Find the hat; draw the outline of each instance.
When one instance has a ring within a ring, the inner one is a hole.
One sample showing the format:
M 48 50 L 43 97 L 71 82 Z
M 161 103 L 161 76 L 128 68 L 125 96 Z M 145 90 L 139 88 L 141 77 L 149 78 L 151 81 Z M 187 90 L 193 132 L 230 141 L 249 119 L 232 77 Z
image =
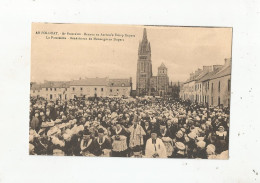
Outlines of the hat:
M 63 151 L 60 149 L 56 149 L 58 148 L 54 149 L 53 150 L 53 155 L 60 156 L 64 156 L 64 151 Z
M 184 128 L 179 129 L 184 133 L 186 132 L 186 129 Z
M 79 125 L 77 128 L 77 132 L 80 132 L 84 130 L 84 126 L 83 125 Z
M 183 133 L 180 129 L 176 134 L 176 137 L 181 138 L 183 137 Z
M 66 133 L 62 135 L 64 136 L 63 137 L 65 141 L 69 141 L 71 137 L 71 135 Z
M 65 146 L 65 142 L 60 140 L 56 137 L 52 137 L 52 143 L 55 145 L 59 145 L 60 147 L 64 147 Z
M 179 150 L 185 150 L 185 145 L 181 142 L 176 142 L 175 145 Z
M 198 141 L 197 143 L 197 147 L 201 149 L 204 149 L 206 145 L 206 142 L 204 141 Z
M 221 154 L 217 155 L 217 159 L 228 159 L 229 158 L 229 154 L 228 150 L 221 152 Z
M 200 141 L 204 141 L 205 137 L 199 136 L 201 137 L 197 137 L 197 140 Z
M 222 126 L 219 126 L 218 128 L 219 130 L 222 129 L 226 129 Z
M 206 147 L 206 151 L 208 155 L 214 155 L 215 153 L 215 149 L 216 149 L 214 145 L 212 144 L 210 144 Z
M 103 128 L 99 128 L 98 131 L 98 133 L 104 133 L 104 129 Z
M 189 133 L 188 136 L 189 138 L 194 139 L 195 139 L 197 135 L 195 135 L 197 134 L 193 131 Z

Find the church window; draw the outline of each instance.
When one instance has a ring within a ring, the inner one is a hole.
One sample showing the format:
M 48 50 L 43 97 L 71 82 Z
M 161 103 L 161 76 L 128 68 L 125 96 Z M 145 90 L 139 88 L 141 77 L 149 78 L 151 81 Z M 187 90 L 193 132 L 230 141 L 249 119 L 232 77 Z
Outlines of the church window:
M 142 72 L 146 71 L 144 69 L 144 64 L 145 63 L 141 62 L 141 72 Z
M 103 88 L 101 88 L 102 93 L 103 92 Z

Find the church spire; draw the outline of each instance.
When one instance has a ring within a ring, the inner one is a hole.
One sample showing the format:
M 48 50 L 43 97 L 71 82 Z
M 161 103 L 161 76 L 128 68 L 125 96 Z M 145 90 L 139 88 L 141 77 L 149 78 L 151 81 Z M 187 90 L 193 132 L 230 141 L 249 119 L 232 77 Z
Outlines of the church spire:
M 143 38 L 141 42 L 139 44 L 139 50 L 138 48 L 139 55 L 146 55 L 151 53 L 151 50 L 150 43 L 147 38 L 147 33 L 146 28 L 144 28 L 143 33 Z
M 147 35 L 146 28 L 144 28 L 143 35 L 143 41 L 147 41 Z

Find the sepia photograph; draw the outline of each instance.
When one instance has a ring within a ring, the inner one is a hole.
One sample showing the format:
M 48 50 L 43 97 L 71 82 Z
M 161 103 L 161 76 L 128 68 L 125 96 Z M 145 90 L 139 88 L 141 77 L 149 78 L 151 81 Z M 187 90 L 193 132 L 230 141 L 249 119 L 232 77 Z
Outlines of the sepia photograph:
M 225 160 L 229 159 L 229 149 L 231 78 L 232 52 L 232 27 L 206 27 L 135 25 L 82 24 L 50 23 L 32 23 L 31 34 L 31 63 L 29 127 L 29 155 L 105 157 L 149 158 L 211 159 Z

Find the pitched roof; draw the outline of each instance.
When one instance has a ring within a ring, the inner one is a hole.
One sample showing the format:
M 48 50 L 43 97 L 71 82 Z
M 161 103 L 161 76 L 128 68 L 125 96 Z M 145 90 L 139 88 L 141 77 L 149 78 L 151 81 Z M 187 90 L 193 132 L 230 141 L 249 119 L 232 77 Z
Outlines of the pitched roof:
M 231 65 L 227 65 L 229 66 L 225 67 L 218 72 L 214 75 L 211 77 L 211 79 L 215 79 L 221 77 L 229 75 L 231 75 Z
M 69 86 L 69 82 L 67 81 L 45 81 L 42 85 L 41 83 L 41 87 L 44 88 L 68 88 Z
M 121 86 L 130 87 L 131 86 L 130 79 L 109 79 L 109 81 L 108 86 L 115 87 L 123 87 Z
M 198 82 L 202 82 L 213 79 L 221 77 L 228 75 L 232 74 L 231 73 L 231 68 L 232 67 L 229 66 L 225 67 L 219 68 L 214 71 L 210 72 L 200 79 Z
M 87 78 L 83 79 L 70 81 L 70 86 L 106 86 L 108 83 L 108 78 Z
M 219 68 L 213 71 L 209 72 L 198 80 L 197 82 L 202 82 L 208 80 L 210 80 L 212 77 L 214 75 L 221 69 Z
M 33 83 L 31 86 L 31 90 L 40 90 L 42 88 L 40 84 Z
M 192 79 L 188 79 L 188 80 L 184 82 L 184 84 L 194 81 L 198 81 L 207 74 L 208 74 L 208 71 L 204 71 L 202 70 L 199 74 Z

